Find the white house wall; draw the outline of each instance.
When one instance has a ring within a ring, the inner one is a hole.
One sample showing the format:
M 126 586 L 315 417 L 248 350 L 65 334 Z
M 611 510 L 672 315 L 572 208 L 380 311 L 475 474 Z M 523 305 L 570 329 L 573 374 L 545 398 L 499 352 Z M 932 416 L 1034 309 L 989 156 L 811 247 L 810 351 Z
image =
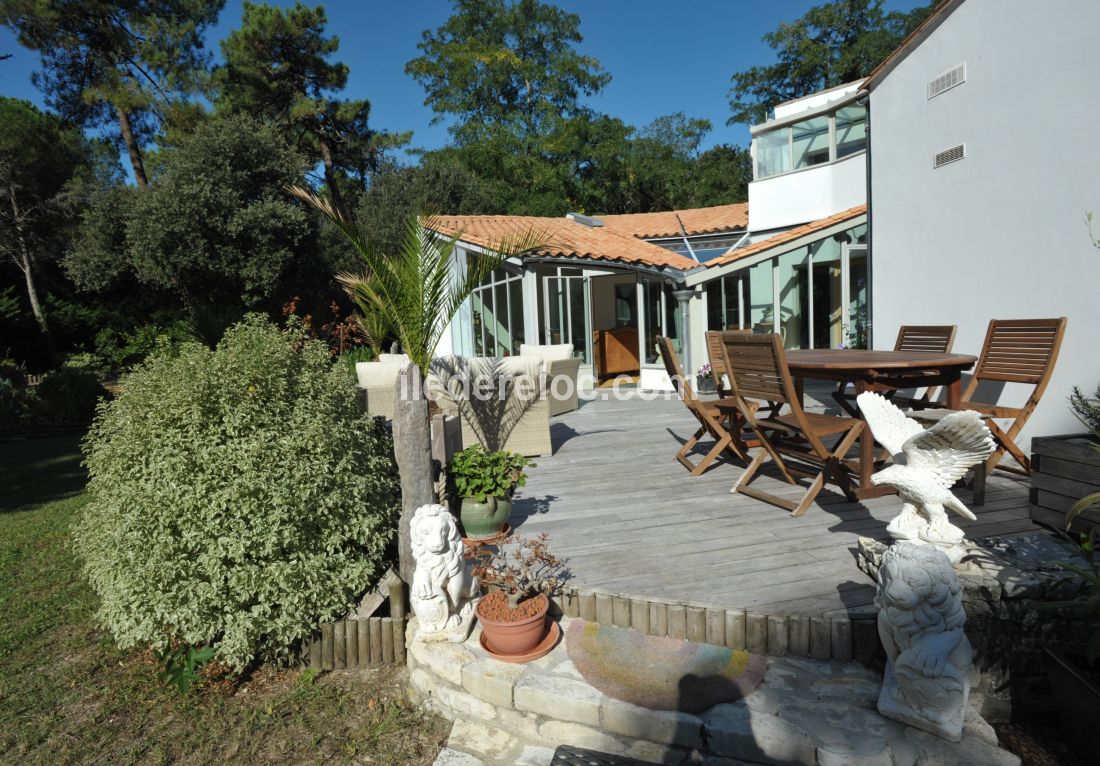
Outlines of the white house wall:
M 873 337 L 876 348 L 891 348 L 900 324 L 958 324 L 955 350 L 978 354 L 989 318 L 1069 317 L 1068 329 L 1053 379 L 1025 433 L 1024 448 L 1032 435 L 1082 431 L 1065 402 L 1073 384 L 1091 392 L 1100 380 L 1100 250 L 1091 244 L 1084 221 L 1085 211 L 1100 211 L 1100 154 L 1097 150 L 1097 125 L 1100 121 L 1100 48 L 1095 39 L 1100 26 L 1100 4 L 1094 0 L 966 0 L 871 92 Z M 966 82 L 928 100 L 927 82 L 965 61 Z M 966 158 L 933 170 L 933 154 L 965 142 Z M 1021 403 L 1025 393 L 1008 387 L 999 400 L 1008 406 Z
M 866 202 L 866 177 L 865 152 L 860 152 L 830 164 L 821 165 L 751 182 L 748 186 L 749 198 L 749 224 L 751 232 L 787 228 L 828 217 Z

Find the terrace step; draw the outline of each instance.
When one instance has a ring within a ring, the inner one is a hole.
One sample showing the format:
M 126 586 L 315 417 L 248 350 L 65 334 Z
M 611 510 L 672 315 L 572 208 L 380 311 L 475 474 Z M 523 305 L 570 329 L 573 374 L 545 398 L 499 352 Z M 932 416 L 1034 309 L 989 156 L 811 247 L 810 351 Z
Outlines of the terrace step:
M 764 683 L 744 700 L 715 706 L 701 715 L 643 708 L 608 697 L 586 683 L 568 657 L 564 640 L 545 657 L 522 665 L 503 663 L 489 656 L 479 645 L 480 626 L 464 644 L 431 644 L 415 641 L 416 620 L 410 622 L 407 640 L 411 693 L 416 700 L 455 722 L 447 746 L 436 760 L 437 766 L 549 766 L 556 746 L 564 744 L 665 764 L 774 764 L 902 766 L 967 763 L 1015 766 L 1020 759 L 998 747 L 993 729 L 972 709 L 968 712 L 962 742 L 954 744 L 882 717 L 875 710 L 882 677 L 860 664 L 789 657 L 771 657 Z

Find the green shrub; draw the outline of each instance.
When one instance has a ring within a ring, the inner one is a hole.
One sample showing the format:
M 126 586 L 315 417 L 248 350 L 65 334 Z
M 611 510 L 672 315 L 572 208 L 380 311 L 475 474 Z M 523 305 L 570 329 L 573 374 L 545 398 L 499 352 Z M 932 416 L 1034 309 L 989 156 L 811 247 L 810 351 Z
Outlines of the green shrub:
M 102 600 L 99 616 L 122 648 L 162 643 L 167 639 L 217 647 L 217 658 L 240 670 L 251 662 L 286 660 L 292 645 L 323 621 L 337 619 L 376 576 L 397 521 L 397 486 L 391 446 L 384 428 L 362 413 L 353 383 L 332 364 L 325 344 L 307 339 L 297 323 L 282 331 L 258 316 L 251 316 L 228 331 L 215 350 L 190 342 L 173 354 L 155 353 L 121 380 L 123 394 L 102 408 L 85 444 L 92 499 L 74 531 L 75 546 L 85 562 L 85 572 Z
M 24 366 L 11 358 L 4 357 L 0 357 L 0 379 L 9 382 L 13 387 L 20 388 L 25 387 L 26 379 L 26 370 Z
M 23 388 L 15 386 L 12 381 L 0 375 L 0 427 L 13 427 L 21 424 L 25 417 L 27 408 L 25 392 Z
M 175 349 L 187 341 L 196 339 L 195 333 L 187 321 L 178 320 L 166 325 L 149 323 L 121 332 L 113 328 L 104 328 L 95 335 L 95 353 L 102 359 L 105 366 L 111 369 L 121 370 L 141 361 L 161 345 L 166 345 Z
M 83 424 L 91 422 L 100 399 L 108 395 L 95 373 L 77 368 L 62 367 L 46 374 L 34 389 L 40 421 L 48 423 L 73 424 Z

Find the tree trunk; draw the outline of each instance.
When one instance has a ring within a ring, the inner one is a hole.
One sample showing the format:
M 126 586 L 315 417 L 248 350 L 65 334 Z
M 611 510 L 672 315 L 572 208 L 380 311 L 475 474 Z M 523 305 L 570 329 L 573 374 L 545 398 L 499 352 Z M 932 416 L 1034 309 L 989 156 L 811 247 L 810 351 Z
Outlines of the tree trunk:
M 138 184 L 143 187 L 148 187 L 149 183 L 146 175 L 140 150 L 133 132 L 128 114 L 120 107 L 115 107 L 123 139 L 127 147 L 135 178 Z
M 345 206 L 344 201 L 337 182 L 331 148 L 327 138 L 323 135 L 318 137 L 321 151 L 325 178 L 335 209 L 344 220 L 348 220 L 348 212 Z
M 32 266 L 32 257 L 27 243 L 22 215 L 13 186 L 8 188 L 9 196 L 19 250 L 19 259 L 18 264 L 24 274 L 30 306 L 35 319 L 47 341 L 50 342 L 50 332 L 37 293 Z
M 393 422 L 394 451 L 398 466 L 401 490 L 401 514 L 399 524 L 399 576 L 407 583 L 411 583 L 415 564 L 411 547 L 410 526 L 413 513 L 422 505 L 435 502 L 434 479 L 434 468 L 432 459 L 429 412 L 422 375 L 418 365 L 412 364 L 400 372 L 396 385 L 395 412 Z

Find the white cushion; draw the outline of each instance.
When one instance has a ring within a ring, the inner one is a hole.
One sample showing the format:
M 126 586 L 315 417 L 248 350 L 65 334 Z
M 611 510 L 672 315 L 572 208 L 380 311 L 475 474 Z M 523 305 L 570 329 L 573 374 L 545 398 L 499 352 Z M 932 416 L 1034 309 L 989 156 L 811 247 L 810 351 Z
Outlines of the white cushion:
M 447 375 L 452 373 L 459 374 L 468 371 L 471 376 L 476 377 L 488 376 L 495 367 L 498 372 L 515 376 L 526 375 L 536 377 L 542 372 L 543 360 L 537 356 L 514 356 L 498 358 L 490 357 L 464 357 L 449 355 L 433 359 L 432 376 L 441 373 Z
M 359 387 L 365 388 L 386 385 L 394 385 L 400 372 L 406 365 L 400 362 L 357 362 L 356 367 L 356 373 Z
M 545 345 L 521 344 L 520 351 L 520 356 L 536 356 L 541 358 L 544 362 L 563 360 L 572 358 L 573 354 L 573 344 L 567 343 L 568 344 Z
M 409 364 L 410 360 L 407 354 L 402 353 L 398 354 L 380 353 L 378 357 L 378 361 L 384 363 L 401 363 L 405 365 Z

